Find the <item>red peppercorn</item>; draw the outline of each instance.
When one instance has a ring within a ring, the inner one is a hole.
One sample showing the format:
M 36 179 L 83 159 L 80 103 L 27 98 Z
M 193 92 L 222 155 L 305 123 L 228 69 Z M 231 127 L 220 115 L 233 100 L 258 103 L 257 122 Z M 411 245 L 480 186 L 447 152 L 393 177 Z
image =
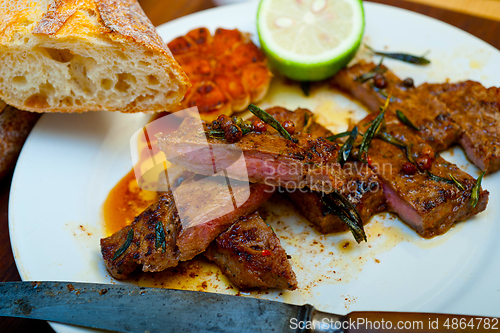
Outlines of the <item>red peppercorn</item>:
M 218 120 L 214 120 L 213 122 L 212 120 L 212 124 L 211 129 L 215 130 L 217 129 L 221 129 L 221 125 L 219 121 Z
M 266 125 L 263 121 L 259 119 L 260 120 L 255 120 L 253 123 L 253 129 L 255 132 L 259 132 L 261 133 L 266 131 L 267 129 Z
M 367 157 L 367 162 L 370 167 L 372 164 L 372 160 L 370 156 Z
M 287 120 L 281 124 L 286 131 L 291 135 L 293 135 L 295 132 L 295 125 L 292 120 Z
M 424 170 L 428 170 L 431 168 L 432 164 L 432 160 L 429 155 L 425 154 L 417 158 L 416 162 L 419 169 Z
M 242 135 L 242 130 L 237 125 L 233 124 L 228 126 L 224 129 L 225 138 L 228 143 L 233 143 L 237 142 L 241 139 Z
M 407 78 L 403 81 L 403 85 L 407 88 L 413 88 L 414 86 L 414 82 L 412 78 Z
M 417 168 L 416 167 L 413 163 L 409 162 L 405 162 L 403 165 L 402 170 L 403 173 L 407 175 L 413 175 L 417 172 Z
M 220 127 L 225 130 L 227 126 L 234 125 L 234 123 L 230 117 L 226 115 L 221 115 L 217 118 L 217 122 L 221 123 L 220 124 Z
M 387 79 L 381 74 L 376 74 L 374 78 L 374 84 L 376 88 L 383 89 L 387 87 L 388 85 Z
M 266 249 L 264 250 L 262 250 L 262 256 L 270 256 L 272 254 L 271 251 L 270 251 Z

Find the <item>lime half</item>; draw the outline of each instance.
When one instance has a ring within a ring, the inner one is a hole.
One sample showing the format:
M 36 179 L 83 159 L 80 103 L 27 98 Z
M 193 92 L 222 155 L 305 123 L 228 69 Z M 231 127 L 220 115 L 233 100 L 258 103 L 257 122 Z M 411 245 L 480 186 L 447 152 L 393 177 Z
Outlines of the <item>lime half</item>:
M 354 56 L 361 43 L 364 29 L 364 12 L 361 0 L 261 0 L 257 16 L 257 26 L 262 48 L 267 55 L 272 66 L 284 75 L 292 79 L 300 81 L 315 81 L 325 79 L 332 76 L 349 62 Z

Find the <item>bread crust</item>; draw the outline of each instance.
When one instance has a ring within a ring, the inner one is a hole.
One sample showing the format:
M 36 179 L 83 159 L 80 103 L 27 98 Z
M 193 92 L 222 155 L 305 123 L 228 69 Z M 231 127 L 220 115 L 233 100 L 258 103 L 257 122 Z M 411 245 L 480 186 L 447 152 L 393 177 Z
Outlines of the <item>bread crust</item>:
M 170 79 L 174 79 L 178 86 L 178 90 L 174 92 L 177 102 L 170 105 L 164 105 L 155 109 L 141 107 L 140 103 L 132 103 L 124 108 L 118 109 L 104 105 L 99 105 L 98 110 L 130 112 L 163 111 L 176 106 L 184 96 L 190 85 L 188 77 L 173 57 L 171 52 L 156 31 L 154 27 L 136 0 L 55 0 L 48 6 L 47 10 L 33 10 L 31 14 L 16 10 L 6 14 L 7 18 L 0 23 L 0 44 L 8 47 L 9 43 L 13 43 L 13 38 L 18 38 L 24 35 L 34 35 L 45 36 L 53 40 L 56 46 L 58 40 L 77 39 L 90 44 L 102 44 L 108 42 L 120 43 L 139 48 L 143 47 L 145 52 L 150 51 L 152 55 L 163 57 L 162 68 L 167 76 L 170 72 Z M 83 112 L 96 110 L 96 106 L 85 105 L 66 107 L 47 107 L 20 105 L 10 98 L 7 92 L 0 91 L 0 98 L 4 99 L 7 103 L 20 109 L 38 112 Z M 35 20 L 34 28 L 23 29 L 23 25 L 26 20 Z

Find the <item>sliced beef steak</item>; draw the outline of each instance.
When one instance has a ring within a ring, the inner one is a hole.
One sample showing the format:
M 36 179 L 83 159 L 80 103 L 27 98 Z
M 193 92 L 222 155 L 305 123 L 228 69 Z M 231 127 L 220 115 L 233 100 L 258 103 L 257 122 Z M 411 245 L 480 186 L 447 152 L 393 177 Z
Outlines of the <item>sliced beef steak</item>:
M 447 105 L 451 112 L 451 117 L 455 122 L 461 126 L 462 132 L 460 143 L 470 160 L 482 170 L 488 173 L 494 172 L 500 169 L 500 89 L 495 87 L 486 88 L 477 82 L 471 81 L 464 81 L 466 82 L 438 84 L 424 84 L 418 88 L 420 90 L 429 92 Z
M 239 188 L 233 187 L 232 196 L 222 189 L 219 182 L 214 182 L 213 187 L 206 181 L 201 188 L 198 181 L 182 185 L 173 192 L 169 191 L 160 193 L 158 200 L 137 217 L 131 224 L 107 238 L 101 239 L 101 252 L 108 270 L 115 278 L 124 278 L 141 265 L 143 271 L 152 272 L 157 272 L 177 265 L 179 261 L 189 260 L 206 249 L 210 243 L 221 233 L 242 216 L 253 212 L 272 195 L 273 189 L 267 185 L 259 184 L 250 185 L 249 195 L 247 200 L 236 208 L 233 201 L 241 195 L 240 191 L 246 191 L 243 187 Z M 175 201 L 182 194 L 192 200 L 176 205 Z M 228 208 L 225 215 L 216 214 L 224 207 Z
M 348 161 L 345 165 L 343 169 L 347 176 L 345 184 L 338 191 L 348 199 L 356 208 L 360 214 L 361 219 L 365 223 L 369 221 L 370 217 L 379 212 L 386 210 L 385 197 L 382 188 L 382 184 L 375 173 L 367 166 L 361 163 Z M 287 191 L 287 195 L 294 203 L 299 212 L 318 228 L 320 232 L 325 233 L 338 232 L 347 230 L 347 225 L 327 207 L 322 202 L 320 197 L 324 194 L 306 189 L 291 191 Z M 276 107 L 266 111 L 281 122 L 288 120 L 293 120 L 297 131 L 306 131 L 315 136 L 329 137 L 334 134 L 314 120 L 314 114 L 308 110 L 304 109 L 298 109 L 292 112 L 282 108 Z
M 210 137 L 206 138 L 203 132 L 208 127 L 202 128 L 199 122 L 193 118 L 186 118 L 176 132 L 162 136 L 159 140 L 159 147 L 166 155 L 169 161 L 196 173 L 208 175 L 228 169 L 230 173 L 229 177 L 242 180 L 248 179 L 251 183 L 259 183 L 290 188 L 302 188 L 307 186 L 314 190 L 329 193 L 343 185 L 345 181 L 345 176 L 337 160 L 339 146 L 321 137 L 312 136 L 305 133 L 298 133 L 292 136 L 294 140 L 287 140 L 274 131 L 267 131 L 263 133 L 252 132 L 242 136 L 241 140 L 229 145 L 225 140 Z M 240 159 L 243 153 L 244 160 Z
M 413 175 L 403 172 L 403 165 L 408 162 L 405 150 L 399 147 L 376 138 L 372 142 L 369 150 L 370 166 L 377 174 L 383 182 L 384 191 L 389 209 L 399 215 L 401 219 L 413 228 L 423 237 L 428 238 L 444 233 L 456 222 L 461 221 L 484 210 L 488 201 L 488 191 L 480 190 L 479 202 L 475 208 L 470 205 L 471 192 L 476 180 L 455 165 L 446 161 L 438 155 L 433 152 L 431 147 L 420 137 L 406 126 L 401 126 L 400 122 L 392 112 L 387 112 L 386 117 L 386 132 L 411 147 L 412 157 L 418 162 L 428 158 L 434 161 L 428 171 L 434 175 L 448 180 L 452 174 L 465 188 L 464 192 L 452 183 L 433 179 L 425 172 L 418 171 Z M 369 121 L 373 120 L 376 114 L 371 114 L 357 125 L 361 128 Z
M 383 104 L 388 93 L 394 96 L 391 104 L 394 111 L 398 109 L 402 111 L 408 119 L 420 129 L 419 134 L 438 152 L 443 150 L 458 142 L 465 151 L 469 159 L 482 170 L 488 173 L 494 172 L 500 169 L 500 89 L 495 87 L 486 88 L 478 82 L 470 81 L 455 83 L 433 84 L 425 84 L 415 87 L 402 80 L 382 65 L 387 86 L 383 89 L 377 88 L 371 79 L 363 83 L 355 79 L 375 68 L 375 64 L 362 62 L 341 71 L 331 80 L 333 85 L 352 95 L 363 103 L 372 111 L 376 111 Z
M 276 288 L 293 290 L 297 288 L 297 280 L 289 262 L 285 251 L 282 247 L 279 239 L 256 211 L 255 213 L 241 218 L 212 242 L 204 254 L 208 259 L 216 263 L 227 277 L 238 287 L 244 289 L 263 289 Z
M 132 224 L 120 230 L 109 237 L 101 239 L 101 253 L 105 262 L 106 267 L 113 277 L 120 279 L 126 278 L 130 274 L 142 265 L 144 271 L 161 271 L 167 268 L 176 266 L 179 261 L 179 255 L 176 244 L 177 237 L 181 226 L 171 191 L 160 194 L 156 202 L 149 207 L 134 220 Z M 156 247 L 156 229 L 163 230 L 165 237 L 165 246 Z M 131 234 L 132 236 L 131 241 L 126 249 L 127 240 Z M 125 249 L 122 254 L 118 256 L 120 249 Z
M 348 181 L 338 192 L 348 199 L 358 211 L 364 224 L 368 222 L 372 216 L 387 209 L 386 204 L 386 199 L 383 190 L 382 184 L 376 174 L 366 165 L 360 162 L 354 162 L 348 161 L 344 166 L 344 170 L 353 170 L 349 173 Z M 311 191 L 306 189 L 287 193 L 288 196 L 302 215 L 312 222 L 321 233 L 331 233 L 344 231 L 348 229 L 345 223 L 329 208 L 322 203 L 321 199 L 322 193 Z
M 224 231 L 242 216 L 252 213 L 271 197 L 274 192 L 274 188 L 264 184 L 250 184 L 248 193 L 248 183 L 238 186 L 234 181 L 230 181 L 230 189 L 219 182 L 210 187 L 210 179 L 200 187 L 199 181 L 188 184 L 183 184 L 174 193 L 176 199 L 181 196 L 186 199 L 183 204 L 177 204 L 181 216 L 182 226 L 176 244 L 180 252 L 180 260 L 184 261 L 190 259 L 204 251 L 207 247 L 220 233 Z M 222 217 L 221 212 L 225 213 Z
M 362 83 L 359 79 L 362 75 L 371 71 L 377 66 L 372 63 L 361 62 L 341 71 L 330 81 L 334 86 L 350 94 L 365 105 L 373 112 L 377 112 L 385 102 L 388 94 L 392 94 L 391 106 L 394 111 L 399 110 L 414 124 L 419 128 L 418 134 L 424 138 L 436 151 L 443 151 L 459 140 L 461 132 L 459 125 L 451 118 L 451 112 L 447 105 L 425 89 L 416 88 L 406 80 L 402 80 L 384 66 L 380 66 L 384 72 L 385 88 L 377 88 L 372 79 Z

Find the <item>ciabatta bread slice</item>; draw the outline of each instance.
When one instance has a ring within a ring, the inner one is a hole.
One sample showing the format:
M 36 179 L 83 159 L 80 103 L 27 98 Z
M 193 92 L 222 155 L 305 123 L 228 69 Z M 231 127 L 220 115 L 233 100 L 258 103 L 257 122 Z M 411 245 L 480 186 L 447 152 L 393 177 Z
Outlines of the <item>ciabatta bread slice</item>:
M 0 97 L 8 104 L 24 110 L 40 112 L 79 112 L 101 110 L 131 112 L 170 110 L 177 106 L 190 86 L 188 78 L 177 63 L 136 0 L 17 0 L 6 4 L 14 4 L 11 9 L 0 8 Z

